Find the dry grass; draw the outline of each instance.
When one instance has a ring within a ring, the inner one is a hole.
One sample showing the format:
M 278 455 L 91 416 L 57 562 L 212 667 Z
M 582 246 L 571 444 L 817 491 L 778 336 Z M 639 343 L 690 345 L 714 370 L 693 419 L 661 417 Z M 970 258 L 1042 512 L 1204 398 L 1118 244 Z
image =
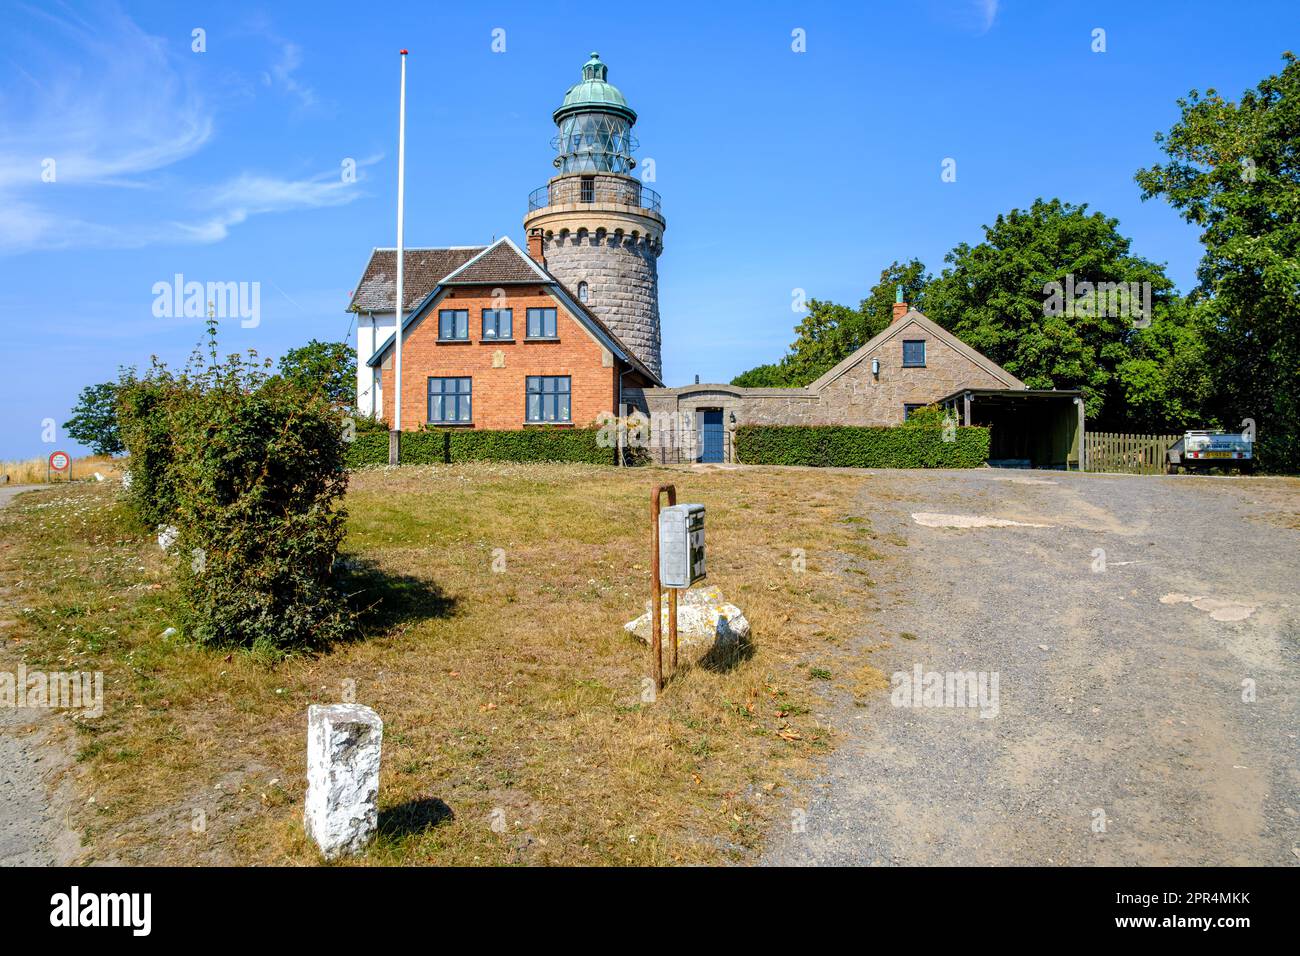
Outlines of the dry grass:
M 306 707 L 341 700 L 348 687 L 385 719 L 380 838 L 358 862 L 377 864 L 670 864 L 747 859 L 782 806 L 783 789 L 833 744 L 820 710 L 883 686 L 881 677 L 843 654 L 849 638 L 868 630 L 870 526 L 859 513 L 864 476 L 768 471 L 611 470 L 585 466 L 481 464 L 364 472 L 352 478 L 347 555 L 357 564 L 349 583 L 366 612 L 363 638 L 323 654 L 274 662 L 198 648 L 161 634 L 172 622 L 168 561 L 147 536 L 130 531 L 112 485 L 79 485 L 22 496 L 0 513 L 0 574 L 15 605 L 0 655 L 53 669 L 105 670 L 106 711 L 97 721 L 63 721 L 78 750 L 84 804 L 73 821 L 85 834 L 86 860 L 156 863 L 316 863 L 301 828 Z M 690 661 L 653 704 L 641 700 L 649 653 L 621 628 L 647 601 L 649 487 L 675 480 L 680 499 L 708 506 L 709 577 L 752 621 L 754 644 L 731 659 Z M 806 549 L 807 572 L 792 570 L 794 548 Z M 505 573 L 492 571 L 494 555 L 504 552 Z
M 0 474 L 8 477 L 8 483 L 16 485 L 45 483 L 49 480 L 48 465 L 48 456 L 18 461 L 10 461 L 0 462 Z M 85 480 L 94 480 L 93 475 L 97 472 L 107 478 L 120 478 L 122 473 L 121 460 L 101 455 L 94 455 L 73 460 L 70 472 L 72 481 Z M 68 478 L 63 472 L 53 478 L 55 483 L 64 482 Z
M 1206 481 L 1202 480 L 1186 481 L 1178 487 L 1207 495 L 1231 494 L 1250 504 L 1263 505 L 1266 510 L 1250 513 L 1247 520 L 1264 522 L 1295 530 L 1300 530 L 1300 478 L 1284 476 L 1261 476 L 1243 479 Z

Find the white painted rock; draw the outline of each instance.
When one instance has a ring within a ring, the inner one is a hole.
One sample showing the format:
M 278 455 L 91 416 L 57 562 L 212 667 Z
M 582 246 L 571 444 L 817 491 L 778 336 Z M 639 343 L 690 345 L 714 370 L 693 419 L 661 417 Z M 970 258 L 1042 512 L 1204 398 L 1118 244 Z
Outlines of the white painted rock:
M 383 724 L 377 713 L 370 708 L 356 704 L 310 705 L 308 712 L 308 785 L 305 806 L 305 829 L 327 859 L 360 852 L 376 833 L 378 818 L 377 808 Z
M 172 525 L 159 525 L 158 530 L 158 536 L 157 540 L 160 547 L 163 551 L 167 551 L 175 542 L 178 536 L 178 529 Z
M 94 478 L 97 482 L 101 482 L 105 480 L 104 476 L 98 472 L 94 472 Z
M 750 625 L 740 608 L 725 601 L 719 589 L 714 586 L 680 591 L 677 616 L 679 647 L 701 647 L 726 646 L 748 638 L 750 633 Z M 650 604 L 647 600 L 645 614 L 625 624 L 625 630 L 649 645 L 652 638 Z M 668 633 L 668 596 L 666 592 L 661 599 L 661 623 L 663 636 L 666 642 Z

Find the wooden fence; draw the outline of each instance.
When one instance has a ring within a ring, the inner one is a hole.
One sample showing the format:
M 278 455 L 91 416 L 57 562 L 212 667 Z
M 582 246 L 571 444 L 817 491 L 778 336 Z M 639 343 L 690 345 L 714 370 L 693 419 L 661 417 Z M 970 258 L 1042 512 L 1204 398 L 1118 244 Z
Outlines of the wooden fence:
M 1085 470 L 1093 472 L 1141 474 L 1164 474 L 1166 469 L 1166 452 L 1182 436 L 1176 435 L 1139 435 L 1091 432 L 1085 432 Z

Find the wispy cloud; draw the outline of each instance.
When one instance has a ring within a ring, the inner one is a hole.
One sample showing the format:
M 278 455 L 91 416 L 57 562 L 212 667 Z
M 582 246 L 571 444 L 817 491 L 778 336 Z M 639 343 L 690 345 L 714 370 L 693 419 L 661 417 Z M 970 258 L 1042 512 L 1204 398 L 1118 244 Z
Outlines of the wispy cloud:
M 999 0 L 973 0 L 977 13 L 981 19 L 981 33 L 986 32 L 993 26 L 999 11 Z
M 318 101 L 317 96 L 313 88 L 297 79 L 294 74 L 302 64 L 302 49 L 294 43 L 277 40 L 280 44 L 280 56 L 267 73 L 263 74 L 264 83 L 272 88 L 280 89 L 297 99 L 302 108 L 311 108 L 316 106 Z
M 0 64 L 10 52 L 0 105 L 0 254 L 78 247 L 130 248 L 159 243 L 204 243 L 225 240 L 231 228 L 256 215 L 339 206 L 363 196 L 364 169 L 379 157 L 358 161 L 356 182 L 344 182 L 338 170 L 297 178 L 242 171 L 214 185 L 178 182 L 181 162 L 200 152 L 214 137 L 214 116 L 189 76 L 190 65 L 160 38 L 149 35 L 115 6 L 102 6 L 85 15 L 60 6 L 51 10 L 23 7 L 10 43 L 0 42 Z M 316 93 L 294 77 L 303 57 L 297 45 L 276 39 L 282 54 L 266 75 L 267 83 L 290 94 L 304 107 L 316 103 Z M 113 191 L 127 188 L 148 190 L 159 199 L 149 204 L 113 202 Z M 85 209 L 101 210 L 97 223 Z
M 289 179 L 246 173 L 195 194 L 192 217 L 110 225 L 67 216 L 20 199 L 8 199 L 0 191 L 0 254 L 79 247 L 134 248 L 161 243 L 211 243 L 227 239 L 231 228 L 256 215 L 341 206 L 363 197 L 364 167 L 377 160 L 359 160 L 357 183 L 344 183 L 336 170 L 305 179 Z
M 358 182 L 346 184 L 336 170 L 306 179 L 287 179 L 246 173 L 201 193 L 199 198 L 202 205 L 214 211 L 211 217 L 193 225 L 178 227 L 193 241 L 218 241 L 226 237 L 229 227 L 243 222 L 252 215 L 338 206 L 352 202 L 363 195 L 358 183 L 364 179 L 364 167 L 371 165 L 381 157 L 377 156 L 357 162 Z
M 212 137 L 212 121 L 198 95 L 175 70 L 161 41 L 141 31 L 130 19 L 114 8 L 106 8 L 101 18 L 91 22 L 71 14 L 59 16 L 42 9 L 21 8 L 53 29 L 57 50 L 31 36 L 23 39 L 25 65 L 14 67 L 16 82 L 6 82 L 7 92 L 0 104 L 0 189 L 42 183 L 43 160 L 53 159 L 59 183 L 103 183 L 165 167 L 195 153 Z M 22 36 L 15 22 L 13 40 Z

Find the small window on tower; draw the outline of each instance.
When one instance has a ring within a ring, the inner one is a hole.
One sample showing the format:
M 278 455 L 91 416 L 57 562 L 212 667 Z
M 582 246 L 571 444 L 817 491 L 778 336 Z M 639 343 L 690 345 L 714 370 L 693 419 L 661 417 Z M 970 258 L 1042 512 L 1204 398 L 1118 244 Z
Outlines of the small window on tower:
M 583 176 L 581 179 L 581 201 L 585 203 L 593 203 L 595 200 L 595 176 Z
M 582 281 L 578 285 L 578 298 L 584 304 L 588 302 L 589 296 L 588 282 Z

